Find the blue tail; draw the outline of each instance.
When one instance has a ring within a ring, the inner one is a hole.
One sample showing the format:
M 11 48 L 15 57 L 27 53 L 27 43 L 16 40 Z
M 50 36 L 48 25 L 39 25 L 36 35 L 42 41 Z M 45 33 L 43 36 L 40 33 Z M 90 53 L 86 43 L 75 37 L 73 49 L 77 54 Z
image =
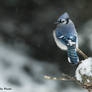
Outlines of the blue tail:
M 68 47 L 67 53 L 68 55 L 68 61 L 73 64 L 78 64 L 79 60 L 76 50 L 74 47 Z

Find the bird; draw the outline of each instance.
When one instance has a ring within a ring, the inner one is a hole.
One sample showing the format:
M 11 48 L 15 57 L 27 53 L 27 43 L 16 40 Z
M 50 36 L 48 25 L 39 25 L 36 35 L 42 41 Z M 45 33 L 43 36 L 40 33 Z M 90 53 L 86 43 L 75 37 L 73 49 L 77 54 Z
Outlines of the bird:
M 53 32 L 53 36 L 56 44 L 61 50 L 63 50 L 67 51 L 67 54 L 69 63 L 74 64 L 78 64 L 79 60 L 79 58 L 77 54 L 78 42 L 78 36 L 75 26 L 73 22 L 70 18 L 68 13 L 66 12 L 64 13 L 59 17 L 55 23 L 56 24 L 56 28 Z

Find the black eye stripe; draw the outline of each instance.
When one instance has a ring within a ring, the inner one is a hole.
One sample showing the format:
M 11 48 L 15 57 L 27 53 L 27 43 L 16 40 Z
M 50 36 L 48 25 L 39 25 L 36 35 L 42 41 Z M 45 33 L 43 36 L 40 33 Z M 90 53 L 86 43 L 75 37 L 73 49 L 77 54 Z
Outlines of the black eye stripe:
M 60 23 L 66 22 L 67 25 L 69 22 L 69 18 L 68 18 L 64 20 L 61 19 L 57 22 Z
M 57 22 L 62 23 L 65 21 L 63 20 L 62 22 L 61 18 L 60 21 Z
M 60 18 L 60 23 L 62 23 L 61 19 Z
M 69 18 L 66 19 L 66 24 L 70 23 L 69 22 Z

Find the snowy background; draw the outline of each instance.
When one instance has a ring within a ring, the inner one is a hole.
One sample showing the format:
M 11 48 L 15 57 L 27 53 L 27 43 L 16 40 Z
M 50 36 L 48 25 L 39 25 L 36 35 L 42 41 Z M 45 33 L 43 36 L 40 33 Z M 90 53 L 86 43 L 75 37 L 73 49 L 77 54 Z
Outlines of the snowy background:
M 42 61 L 44 62 L 41 62 L 32 58 L 33 57 L 28 57 L 27 54 L 23 53 L 23 51 L 20 51 L 13 48 L 8 45 L 8 47 L 6 44 L 2 43 L 0 45 L 0 52 L 1 50 L 0 55 L 0 88 L 10 88 L 13 90 L 0 90 L 0 92 L 6 92 L 4 91 L 9 92 L 80 92 L 84 91 L 82 92 L 88 92 L 77 85 L 77 84 L 72 81 L 60 81 L 50 80 L 44 79 L 44 75 L 47 75 L 45 74 L 56 76 L 54 75 L 61 76 L 61 74 L 58 69 L 58 66 L 54 64 L 49 63 Z
M 48 75 L 57 76 L 61 76 L 62 72 L 70 75 L 73 76 L 75 75 L 75 70 L 77 66 L 74 66 L 68 63 L 67 58 L 66 52 L 60 50 L 56 45 L 53 39 L 52 32 L 55 28 L 54 22 L 55 22 L 58 17 L 59 16 L 66 11 L 69 13 L 71 18 L 74 22 L 79 35 L 79 46 L 88 56 L 92 56 L 92 11 L 92 1 L 90 0 L 39 0 L 0 0 L 0 88 L 0 92 L 4 92 L 1 88 L 8 87 L 12 88 L 13 89 L 6 92 L 86 92 L 88 91 L 84 90 L 78 86 L 75 82 L 71 81 L 63 81 L 47 80 L 43 78 L 43 75 L 48 74 Z M 80 55 L 80 59 L 84 59 L 81 57 Z

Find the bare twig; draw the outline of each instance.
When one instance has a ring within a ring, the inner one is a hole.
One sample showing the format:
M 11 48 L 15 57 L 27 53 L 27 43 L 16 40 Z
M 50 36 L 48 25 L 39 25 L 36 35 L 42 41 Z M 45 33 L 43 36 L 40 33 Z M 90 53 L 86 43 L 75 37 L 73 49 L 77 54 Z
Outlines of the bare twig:
M 63 77 L 57 77 L 59 78 L 56 77 L 45 75 L 44 78 L 52 80 L 69 80 Z
M 77 80 L 75 78 L 65 74 L 63 74 L 62 77 L 56 77 L 45 75 L 44 78 L 52 80 Z
M 78 48 L 77 47 L 77 52 L 83 56 L 85 60 L 86 59 L 89 57 L 83 52 L 83 51 Z

